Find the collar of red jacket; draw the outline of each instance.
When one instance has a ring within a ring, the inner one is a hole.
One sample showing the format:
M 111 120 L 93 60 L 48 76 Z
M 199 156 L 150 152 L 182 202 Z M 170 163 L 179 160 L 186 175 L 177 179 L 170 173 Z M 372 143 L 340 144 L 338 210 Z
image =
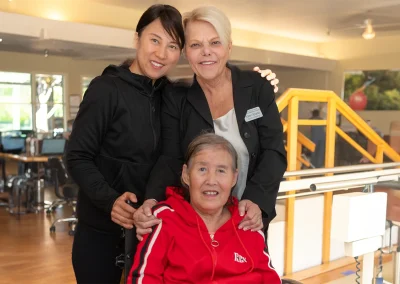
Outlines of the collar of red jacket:
M 208 249 L 211 255 L 211 259 L 213 257 L 209 247 L 209 243 L 204 240 L 203 235 L 204 233 L 209 234 L 208 230 L 204 222 L 190 204 L 186 201 L 184 197 L 184 193 L 185 189 L 177 187 L 168 187 L 166 191 L 167 199 L 165 203 L 172 207 L 172 208 L 186 224 L 191 227 L 196 227 L 201 238 L 204 244 Z M 231 219 L 229 220 L 216 231 L 234 230 L 236 236 L 246 252 L 249 257 L 251 264 L 250 273 L 254 268 L 254 262 L 250 254 L 248 253 L 246 248 L 238 233 L 238 226 L 241 220 L 244 218 L 239 215 L 238 206 L 238 202 L 237 198 L 233 197 L 231 204 L 227 205 L 228 209 L 231 213 Z M 215 272 L 215 265 L 213 265 L 213 269 L 211 278 L 212 280 Z
M 178 213 L 183 218 L 188 225 L 195 226 L 200 225 L 201 230 L 207 230 L 203 221 L 202 224 L 197 224 L 197 217 L 199 217 L 198 213 L 195 211 L 188 201 L 185 200 L 184 195 L 186 189 L 179 187 L 167 187 L 166 191 L 167 203 L 170 204 L 177 214 Z M 236 197 L 232 197 L 232 201 L 227 207 L 231 214 L 231 218 L 234 220 L 229 220 L 229 222 L 234 224 L 234 225 L 238 226 L 240 222 L 244 217 L 239 215 L 238 204 L 238 200 Z M 224 226 L 220 228 L 223 229 Z

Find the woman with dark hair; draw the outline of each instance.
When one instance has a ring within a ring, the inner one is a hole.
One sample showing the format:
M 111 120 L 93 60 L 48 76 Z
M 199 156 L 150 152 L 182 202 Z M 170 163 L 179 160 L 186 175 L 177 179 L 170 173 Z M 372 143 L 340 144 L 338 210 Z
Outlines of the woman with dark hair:
M 76 118 L 67 151 L 67 161 L 69 172 L 80 188 L 77 212 L 79 221 L 73 243 L 72 260 L 76 278 L 78 283 L 119 283 L 123 269 L 116 266 L 116 258 L 124 254 L 124 228 L 131 229 L 134 223 L 133 216 L 135 209 L 127 204 L 127 200 L 140 206 L 144 200 L 146 184 L 151 170 L 160 154 L 160 118 L 161 92 L 168 82 L 165 76 L 177 63 L 184 45 L 184 34 L 181 14 L 174 7 L 167 5 L 153 5 L 141 16 L 136 29 L 136 58 L 120 66 L 108 66 L 101 75 L 93 80 L 86 92 Z
M 161 91 L 167 82 L 165 75 L 179 60 L 184 43 L 181 13 L 170 5 L 154 5 L 143 14 L 137 25 L 135 42 L 137 53 L 136 57 L 130 65 L 114 66 L 107 67 L 100 76 L 93 80 L 85 94 L 75 121 L 73 130 L 71 134 L 67 152 L 67 161 L 69 172 L 80 188 L 78 200 L 77 214 L 79 222 L 76 229 L 72 252 L 72 261 L 77 283 L 120 283 L 122 269 L 115 265 L 116 257 L 124 253 L 123 228 L 133 228 L 132 215 L 136 210 L 125 202 L 129 200 L 139 204 L 143 202 L 145 185 L 151 170 L 159 155 Z
M 238 174 L 238 156 L 234 147 L 224 138 L 213 133 L 209 133 L 198 136 L 189 144 L 184 163 L 181 177 L 184 188 L 178 188 L 168 187 L 167 192 L 167 200 L 158 204 L 153 210 L 155 216 L 162 219 L 161 223 L 154 227 L 152 233 L 145 236 L 143 241 L 139 244 L 127 283 L 131 284 L 138 283 L 147 284 L 162 283 L 166 284 L 173 283 L 225 283 L 280 284 L 280 278 L 272 266 L 264 241 L 263 231 L 244 231 L 237 228 L 243 217 L 239 213 L 238 200 L 232 196 L 232 188 L 236 185 Z

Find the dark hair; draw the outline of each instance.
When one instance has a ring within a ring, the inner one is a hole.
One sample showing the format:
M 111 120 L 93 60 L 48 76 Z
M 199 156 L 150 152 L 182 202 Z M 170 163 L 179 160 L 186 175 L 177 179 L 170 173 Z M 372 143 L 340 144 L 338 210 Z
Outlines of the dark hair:
M 312 110 L 312 117 L 319 117 L 320 113 L 319 109 L 316 109 Z
M 189 144 L 185 157 L 185 163 L 189 168 L 192 158 L 201 151 L 205 149 L 214 148 L 220 148 L 228 152 L 231 156 L 233 161 L 232 169 L 234 172 L 237 168 L 237 163 L 238 157 L 237 153 L 235 149 L 229 141 L 224 138 L 213 133 L 205 133 L 198 136 Z M 181 182 L 184 188 L 183 193 L 185 200 L 190 201 L 190 196 L 188 188 L 188 185 L 184 183 L 183 179 L 181 177 Z M 232 191 L 231 195 L 228 200 L 226 205 L 232 204 Z
M 163 27 L 166 31 L 179 45 L 180 49 L 183 49 L 185 42 L 184 31 L 182 23 L 182 16 L 178 10 L 174 6 L 159 4 L 155 4 L 148 8 L 143 14 L 139 20 L 138 25 L 137 23 L 136 31 L 140 37 L 143 30 L 150 24 L 157 19 L 160 19 L 161 23 Z
M 133 65 L 131 64 L 135 61 L 134 60 L 133 58 L 128 58 L 124 60 L 120 65 L 121 66 L 128 66 Z

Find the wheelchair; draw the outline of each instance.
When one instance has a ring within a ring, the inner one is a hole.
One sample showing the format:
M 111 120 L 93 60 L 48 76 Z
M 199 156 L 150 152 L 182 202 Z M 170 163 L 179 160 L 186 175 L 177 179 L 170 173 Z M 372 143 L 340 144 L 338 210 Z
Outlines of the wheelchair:
M 124 270 L 124 283 L 128 283 L 125 281 L 127 281 L 128 275 L 133 264 L 134 257 L 135 251 L 136 253 L 136 248 L 139 242 L 136 237 L 136 232 L 135 228 L 131 229 L 124 229 L 125 244 L 124 245 L 124 254 L 122 254 L 116 257 L 116 260 L 115 265 L 119 267 Z M 138 209 L 139 206 L 137 204 L 131 203 L 128 199 L 127 203 L 136 209 Z
M 125 251 L 124 255 L 118 256 L 116 260 L 116 265 L 124 270 L 124 283 L 126 283 L 131 268 L 133 264 L 134 257 L 135 251 L 136 253 L 136 248 L 139 242 L 136 237 L 136 232 L 135 228 L 133 229 L 124 229 L 125 241 Z M 281 278 L 282 284 L 302 284 L 302 283 L 294 280 Z M 138 208 L 137 204 L 134 204 L 129 201 L 126 202 L 136 209 Z

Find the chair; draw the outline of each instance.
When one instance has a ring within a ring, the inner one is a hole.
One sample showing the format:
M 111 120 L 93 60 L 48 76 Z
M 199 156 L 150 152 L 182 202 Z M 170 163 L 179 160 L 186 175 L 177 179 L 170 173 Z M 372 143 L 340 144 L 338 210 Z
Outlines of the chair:
M 25 214 L 29 212 L 30 202 L 30 191 L 29 187 L 27 183 L 29 179 L 23 175 L 21 176 L 12 176 L 7 182 L 7 187 L 9 190 L 9 194 L 8 205 L 10 214 L 16 215 L 18 219 L 20 215 Z
M 7 182 L 6 177 L 5 160 L 1 158 L 0 159 L 0 165 L 2 174 L 0 182 L 0 207 L 4 206 L 8 206 L 8 198 L 6 190 L 6 184 Z M 2 152 L 1 149 L 1 143 L 0 146 L 0 153 Z
M 56 219 L 50 228 L 50 232 L 55 232 L 57 223 L 68 222 L 71 228 L 69 232 L 70 235 L 74 235 L 75 231 L 74 229 L 76 224 L 78 220 L 76 216 L 76 204 L 78 195 L 79 187 L 69 179 L 67 172 L 63 163 L 59 158 L 55 157 L 49 157 L 48 162 L 51 170 L 51 174 L 55 189 L 55 194 L 59 199 L 52 203 L 50 208 L 56 208 L 60 204 L 66 204 L 71 206 L 73 210 L 72 216 L 68 218 Z

